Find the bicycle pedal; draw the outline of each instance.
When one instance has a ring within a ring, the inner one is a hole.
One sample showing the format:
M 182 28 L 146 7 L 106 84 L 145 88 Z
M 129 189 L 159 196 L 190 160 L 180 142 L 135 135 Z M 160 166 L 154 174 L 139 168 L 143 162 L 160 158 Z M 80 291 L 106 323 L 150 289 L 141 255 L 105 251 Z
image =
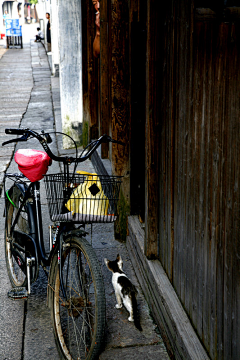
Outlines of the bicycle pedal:
M 11 289 L 8 293 L 8 297 L 14 300 L 25 299 L 29 298 L 28 297 L 28 293 L 26 288 L 22 287 L 17 287 L 19 288 L 15 288 Z

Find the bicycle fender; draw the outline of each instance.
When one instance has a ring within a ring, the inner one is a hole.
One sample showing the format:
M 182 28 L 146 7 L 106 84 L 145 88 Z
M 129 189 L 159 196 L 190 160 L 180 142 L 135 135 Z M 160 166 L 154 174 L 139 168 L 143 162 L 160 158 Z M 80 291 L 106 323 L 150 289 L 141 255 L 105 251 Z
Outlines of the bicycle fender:
M 24 195 L 27 190 L 27 188 L 28 188 L 26 184 L 22 183 L 18 183 L 16 182 L 15 184 L 19 189 L 22 193 Z
M 18 188 L 23 195 L 24 196 L 27 190 L 27 188 L 26 184 L 19 183 L 15 183 L 11 188 L 5 191 L 5 205 L 4 210 L 3 217 L 6 217 L 6 201 L 10 202 L 14 207 L 15 205 L 12 201 L 8 194 L 8 192 L 12 189 L 14 185 Z
M 51 258 L 49 274 L 48 278 L 47 295 L 47 305 L 50 309 L 50 305 L 52 300 L 52 294 L 53 290 L 51 289 L 51 285 L 53 281 L 53 272 L 54 268 L 53 263 L 56 261 L 59 248 L 59 244 L 60 243 L 56 242 L 54 247 L 52 251 Z

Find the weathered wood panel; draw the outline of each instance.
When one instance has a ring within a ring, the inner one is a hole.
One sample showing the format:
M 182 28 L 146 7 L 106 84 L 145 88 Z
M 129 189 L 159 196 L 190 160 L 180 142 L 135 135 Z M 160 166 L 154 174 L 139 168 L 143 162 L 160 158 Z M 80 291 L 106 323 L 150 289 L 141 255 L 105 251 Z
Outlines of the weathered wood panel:
M 119 216 L 115 224 L 115 236 L 120 240 L 125 241 L 127 230 L 127 217 L 129 213 L 129 187 L 129 132 L 131 124 L 129 109 L 129 21 L 129 0 L 114 0 L 110 2 L 111 7 L 110 16 L 111 16 L 110 29 L 111 52 L 110 56 L 111 62 L 111 79 L 110 90 L 111 102 L 110 106 L 111 134 L 113 139 L 123 142 L 124 146 L 117 144 L 112 144 L 111 150 L 112 167 L 113 173 L 119 175 L 124 175 L 121 191 L 119 206 Z
M 171 150 L 173 146 L 174 134 L 174 129 L 175 109 L 172 105 L 172 99 L 175 98 L 176 82 L 174 69 L 175 65 L 175 46 L 174 48 L 176 34 L 175 21 L 175 12 L 173 11 L 173 0 L 165 6 L 165 13 L 162 13 L 160 23 L 165 25 L 162 30 L 162 42 L 163 46 L 162 53 L 162 96 L 161 107 L 160 130 L 160 139 L 159 143 L 160 155 L 160 165 L 159 176 L 160 196 L 159 201 L 160 211 L 159 234 L 159 255 L 163 265 L 170 279 L 172 280 L 173 259 L 172 258 L 173 252 L 174 236 L 172 224 L 173 218 L 173 193 L 172 189 L 173 183 L 173 176 L 172 167 L 174 160 L 173 156 L 174 154 Z M 164 120 L 168 118 L 168 122 Z
M 146 26 L 147 2 L 144 0 L 132 0 L 130 4 L 130 25 L 129 40 L 130 76 L 130 117 L 131 121 L 130 132 L 130 196 L 131 214 L 137 214 L 143 223 L 145 216 L 145 120 L 146 116 L 145 112 L 146 106 Z
M 128 120 L 129 118 L 129 5 L 127 0 L 113 0 L 111 8 L 111 15 L 112 19 L 111 28 L 112 54 L 112 70 L 111 97 L 112 101 L 111 106 L 112 132 L 112 137 L 126 143 L 125 147 L 115 144 L 112 147 L 112 158 L 113 170 L 116 174 L 125 175 L 129 172 L 129 130 L 130 124 Z M 128 197 L 129 195 L 129 189 L 128 191 Z
M 240 42 L 237 35 L 240 29 L 239 20 L 223 22 L 218 15 L 199 21 L 199 16 L 195 18 L 194 1 L 172 1 L 165 9 L 162 31 L 164 35 L 161 43 L 163 48 L 162 73 L 162 112 L 160 128 L 160 228 L 159 257 L 181 300 L 199 336 L 202 340 L 212 359 L 240 359 L 240 305 L 236 303 L 240 295 L 239 242 L 238 234 L 240 222 L 239 215 L 240 211 L 239 192 L 240 174 L 239 170 L 240 144 L 239 132 L 240 86 L 239 62 L 240 58 Z
M 109 43 L 109 15 L 108 2 L 104 1 L 100 3 L 100 89 L 99 93 L 100 101 L 100 135 L 106 134 L 110 135 L 109 127 L 111 122 L 110 119 L 110 107 L 111 102 L 109 98 L 110 94 L 111 67 L 109 59 L 109 55 L 111 54 L 111 43 Z M 109 143 L 104 143 L 101 147 L 101 154 L 102 158 L 109 158 Z
M 148 1 L 147 14 L 147 52 L 146 75 L 146 181 L 145 179 L 146 187 L 145 214 L 145 234 L 146 238 L 145 245 L 145 253 L 148 258 L 156 258 L 158 255 L 158 225 L 158 201 L 159 197 L 158 194 L 159 172 L 158 162 L 159 154 L 158 150 L 159 134 L 159 108 L 156 99 L 159 93 L 158 73 L 159 69 L 159 55 L 158 57 L 159 45 L 158 47 L 160 32 L 158 29 L 159 24 L 157 16 L 158 12 L 157 11 L 159 3 L 157 0 Z

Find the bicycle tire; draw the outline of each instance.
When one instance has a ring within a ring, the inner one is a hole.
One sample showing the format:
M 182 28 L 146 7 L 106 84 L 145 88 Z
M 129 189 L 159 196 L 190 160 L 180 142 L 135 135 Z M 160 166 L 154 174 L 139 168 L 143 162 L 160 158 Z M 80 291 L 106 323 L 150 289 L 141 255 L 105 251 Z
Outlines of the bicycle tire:
M 94 250 L 90 244 L 83 238 L 72 237 L 66 240 L 63 246 L 62 261 L 62 276 L 66 294 L 66 300 L 63 299 L 59 275 L 58 255 L 56 254 L 53 259 L 49 285 L 52 293 L 50 299 L 50 307 L 53 324 L 54 335 L 57 348 L 61 359 L 71 359 L 75 360 L 80 359 L 91 360 L 96 359 L 101 349 L 103 342 L 105 327 L 105 293 L 103 280 L 100 265 Z
M 27 279 L 26 275 L 18 265 L 16 260 L 11 252 L 11 245 L 8 239 L 8 234 L 10 234 L 10 229 L 13 222 L 16 216 L 19 207 L 22 201 L 23 197 L 23 190 L 21 190 L 19 186 L 14 185 L 8 190 L 8 195 L 11 201 L 7 200 L 6 205 L 6 212 L 5 235 L 5 253 L 6 265 L 9 278 L 11 283 L 13 287 L 25 287 L 27 283 Z M 35 238 L 35 223 L 33 209 L 31 203 L 26 203 L 20 215 L 17 223 L 15 229 L 26 233 Z M 33 268 L 30 275 L 35 274 L 34 281 L 37 276 L 38 270 L 39 269 Z M 22 251 L 22 255 L 25 260 L 25 255 Z

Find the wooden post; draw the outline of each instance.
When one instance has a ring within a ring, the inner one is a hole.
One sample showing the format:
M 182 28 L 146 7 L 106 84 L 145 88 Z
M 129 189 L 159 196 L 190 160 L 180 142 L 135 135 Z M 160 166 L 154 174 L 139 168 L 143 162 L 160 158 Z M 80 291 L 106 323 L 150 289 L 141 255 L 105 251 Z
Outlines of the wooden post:
M 157 6 L 159 2 L 156 0 L 148 0 L 147 15 L 147 53 L 146 76 L 146 159 L 146 186 L 145 225 L 145 255 L 149 258 L 154 258 L 158 257 L 158 242 L 159 232 L 158 228 L 159 220 L 159 159 L 158 155 L 159 149 L 159 126 L 158 111 L 159 105 L 157 100 L 158 98 L 158 63 L 158 33 Z
M 145 137 L 146 117 L 145 113 L 146 105 L 146 16 L 147 5 L 146 0 L 131 0 L 130 17 L 130 25 L 129 38 L 130 44 L 129 48 L 130 68 L 130 95 L 129 93 L 130 114 L 130 195 L 131 215 L 136 214 L 139 216 L 140 221 L 144 222 L 145 218 Z
M 119 204 L 119 216 L 117 222 L 115 222 L 115 236 L 117 239 L 125 241 L 127 232 L 127 217 L 129 214 L 129 132 L 131 120 L 129 116 L 129 0 L 115 0 L 111 2 L 111 44 L 112 42 L 111 55 L 111 111 L 112 127 L 111 125 L 112 137 L 115 139 L 124 142 L 125 146 L 113 144 L 112 149 L 112 165 L 113 173 L 119 175 L 124 175 L 122 187 L 122 192 Z
M 112 3 L 112 24 L 111 28 L 112 34 L 111 41 L 112 39 L 112 74 L 111 93 L 112 105 L 111 104 L 112 111 L 112 137 L 117 140 L 123 141 L 125 143 L 125 147 L 118 145 L 113 145 L 112 150 L 112 161 L 114 174 L 115 173 L 120 175 L 125 174 L 129 171 L 129 122 L 130 124 L 129 115 L 129 55 L 128 51 L 129 43 L 129 15 L 128 0 L 114 0 Z
M 94 58 L 93 53 L 93 42 L 95 34 L 95 10 L 93 4 L 90 2 L 86 2 L 82 1 L 82 14 L 85 14 L 82 17 L 83 41 L 82 49 L 83 75 L 83 100 L 84 122 L 89 123 L 89 136 L 90 140 L 95 139 L 99 137 L 98 128 L 98 109 L 97 105 L 98 93 L 98 60 Z
M 101 1 L 100 6 L 100 135 L 109 134 L 110 113 L 109 104 L 109 81 L 110 77 L 109 70 L 110 70 L 109 55 L 111 53 L 111 49 L 109 49 L 109 38 L 108 5 L 109 1 Z M 109 144 L 102 144 L 101 149 L 101 154 L 102 158 L 108 158 L 109 154 Z

